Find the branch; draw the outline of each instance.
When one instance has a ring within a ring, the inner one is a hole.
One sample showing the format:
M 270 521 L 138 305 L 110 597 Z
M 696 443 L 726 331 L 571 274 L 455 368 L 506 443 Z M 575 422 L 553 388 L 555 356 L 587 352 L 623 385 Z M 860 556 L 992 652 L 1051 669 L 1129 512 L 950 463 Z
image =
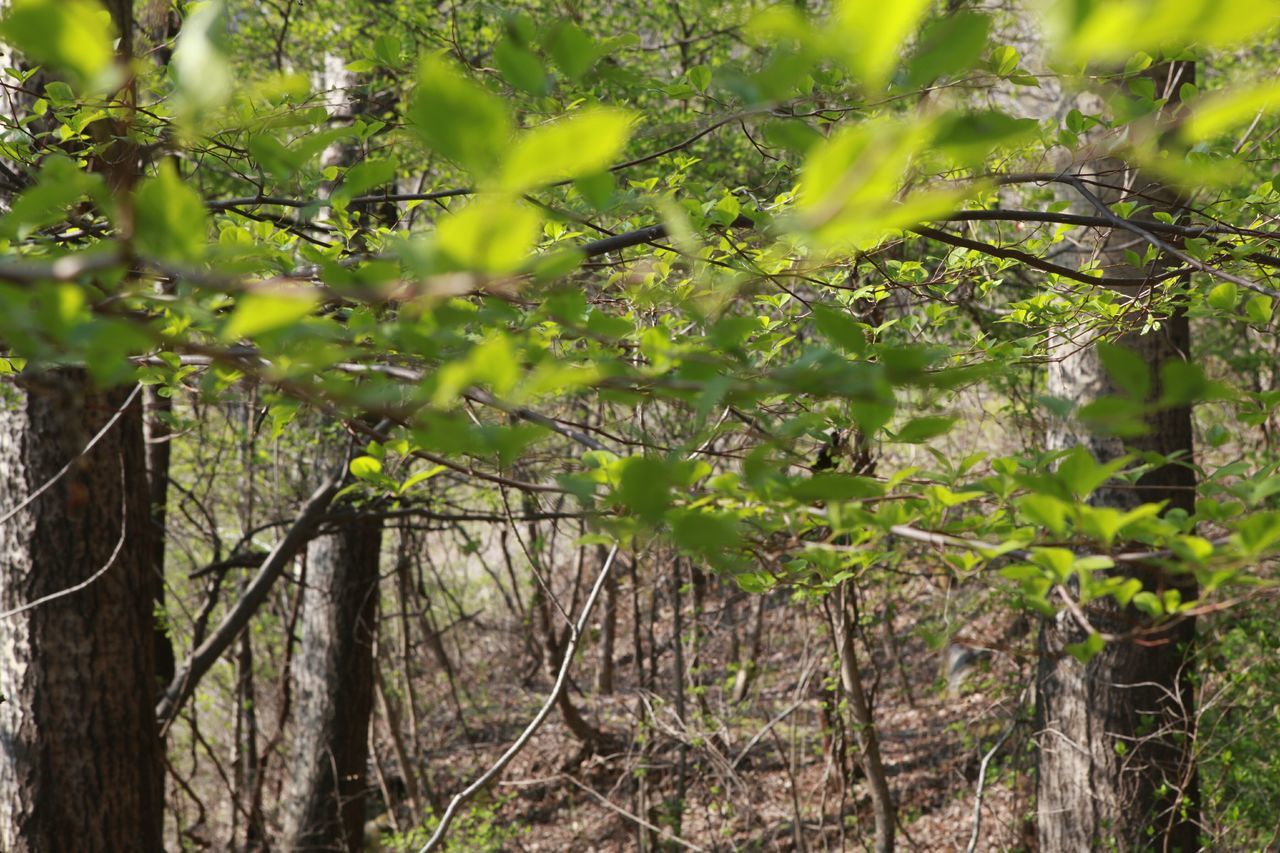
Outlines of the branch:
M 569 671 L 576 649 L 615 559 L 619 547 L 615 544 L 608 555 L 585 603 L 577 623 L 570 626 L 571 632 L 554 686 L 541 708 L 517 739 L 492 766 L 470 785 L 453 797 L 441 818 L 436 830 L 418 853 L 429 853 L 441 844 L 460 807 L 480 791 L 501 772 L 527 744 L 551 712 L 567 684 Z
M 1280 298 L 1280 291 L 1256 283 L 1218 269 L 1196 259 L 1156 237 L 1148 230 L 1137 223 L 1125 219 L 1117 215 L 1079 180 L 1071 180 L 1071 184 L 1083 198 L 1101 214 L 1112 226 L 1136 235 L 1157 249 L 1179 259 L 1192 268 L 1273 298 Z
M 244 594 L 213 633 L 185 661 L 166 690 L 157 708 L 157 715 L 162 735 L 168 730 L 184 702 L 190 697 L 196 685 L 247 625 L 250 619 L 265 600 L 270 589 L 288 564 L 309 539 L 312 529 L 329 506 L 346 476 L 345 465 L 314 492 L 303 506 L 292 526 L 272 550 Z
M 1151 276 L 1137 277 L 1108 277 L 1094 276 L 1063 266 L 1049 262 L 1029 253 L 970 239 L 925 226 L 916 226 L 906 229 L 918 235 L 950 245 L 973 250 L 994 257 L 1016 260 L 1033 268 L 1086 284 L 1113 287 L 1144 287 L 1165 279 L 1182 275 L 1187 270 L 1179 269 Z
M 113 268 L 122 262 L 123 257 L 120 251 L 114 249 L 110 251 L 89 251 L 60 257 L 49 263 L 38 263 L 27 261 L 11 261 L 0 263 L 0 281 L 16 284 L 36 284 L 54 281 L 62 282 L 74 280 L 85 274 Z
M 975 853 L 980 837 L 986 772 L 990 762 L 1015 729 L 1029 688 L 1024 688 L 1017 707 L 1009 724 L 994 745 L 983 757 L 981 761 L 976 786 L 973 826 L 966 853 Z

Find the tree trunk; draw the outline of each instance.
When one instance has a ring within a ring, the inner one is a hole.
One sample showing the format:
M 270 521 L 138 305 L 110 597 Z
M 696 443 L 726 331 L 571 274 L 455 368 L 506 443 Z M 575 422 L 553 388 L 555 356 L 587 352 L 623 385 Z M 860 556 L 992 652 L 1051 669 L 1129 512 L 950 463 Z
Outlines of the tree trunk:
M 5 852 L 162 850 L 163 782 L 162 751 L 154 714 L 156 682 L 153 606 L 154 575 L 147 544 L 148 496 L 139 398 L 127 388 L 104 393 L 91 389 L 82 371 L 66 369 L 24 376 L 5 388 L 0 414 L 0 512 L 10 512 L 53 478 L 69 460 L 76 460 L 67 474 L 0 527 L 0 654 L 0 844 Z M 129 400 L 130 404 L 89 453 L 79 456 L 88 442 Z M 64 595 L 39 603 L 40 599 L 65 591 Z
M 172 410 L 172 398 L 157 393 L 155 386 L 144 389 L 145 422 L 143 426 L 146 443 L 146 461 L 150 514 L 150 535 L 148 544 L 153 578 L 153 596 L 156 624 L 155 628 L 156 666 L 159 690 L 168 684 L 175 672 L 175 655 L 169 633 L 166 614 L 164 576 L 166 541 L 167 506 L 171 449 L 171 432 L 166 418 Z
M 603 611 L 601 618 L 599 660 L 596 682 L 596 689 L 599 694 L 606 695 L 612 694 L 614 687 L 614 659 L 618 614 L 618 596 L 619 584 L 615 572 L 610 572 L 606 579 L 602 605 Z M 601 566 L 608 553 L 601 545 L 597 550 L 597 558 Z
M 356 518 L 335 532 L 317 537 L 308 545 L 307 587 L 304 592 L 302 646 L 295 661 L 296 729 L 290 784 L 285 806 L 285 850 L 361 850 L 363 834 L 369 723 L 374 691 L 373 632 L 376 617 L 382 525 L 379 519 Z
M 761 651 L 765 605 L 767 598 L 765 594 L 757 594 L 753 602 L 747 655 L 745 659 L 739 658 L 734 659 L 737 666 L 731 700 L 734 704 L 742 702 L 746 697 L 758 668 L 758 661 Z
M 849 613 L 847 597 L 849 588 L 846 582 L 841 584 L 839 594 L 835 596 L 832 630 L 836 646 L 842 686 L 848 699 L 853 718 L 855 739 L 859 749 L 859 759 L 865 775 L 873 812 L 875 832 L 874 849 L 877 853 L 892 853 L 895 846 L 896 808 L 883 763 L 871 704 L 863 687 L 856 654 L 856 639 Z
M 1037 816 L 1040 849 L 1046 851 L 1100 849 L 1198 850 L 1196 775 L 1192 755 L 1194 713 L 1189 651 L 1196 630 L 1192 619 L 1139 642 L 1111 642 L 1085 665 L 1064 651 L 1067 644 L 1084 640 L 1084 631 L 1065 612 L 1042 626 L 1037 687 L 1039 748 Z M 1168 455 L 1182 451 L 1185 464 L 1162 466 L 1143 477 L 1134 488 L 1102 488 L 1091 497 L 1092 504 L 1127 509 L 1142 503 L 1168 501 L 1168 509 L 1194 510 L 1195 478 L 1191 468 L 1192 430 L 1190 407 L 1167 409 L 1148 419 L 1148 434 L 1129 441 L 1129 447 Z M 1082 403 L 1117 392 L 1094 349 L 1063 342 L 1050 365 L 1047 390 L 1053 396 Z M 1158 331 L 1125 333 L 1116 342 L 1138 354 L 1151 369 L 1152 400 L 1160 395 L 1160 367 L 1169 362 L 1189 358 L 1190 336 L 1187 318 L 1180 312 L 1162 319 Z M 1131 198 L 1173 210 L 1172 193 L 1114 159 L 1088 162 L 1079 170 L 1113 176 L 1123 188 L 1100 195 L 1105 203 Z M 1046 444 L 1052 450 L 1083 446 L 1102 462 L 1126 451 L 1121 440 L 1092 435 L 1062 421 L 1051 425 Z M 1123 633 L 1146 622 L 1133 608 L 1122 609 L 1110 598 L 1094 601 L 1084 611 L 1097 630 Z M 1123 248 L 1134 236 L 1113 231 L 1083 250 L 1092 253 L 1108 276 L 1142 274 L 1126 264 Z M 1140 578 L 1152 592 L 1177 586 L 1185 599 L 1195 596 L 1194 579 L 1167 576 L 1155 567 L 1142 567 Z M 1157 84 L 1175 102 L 1179 85 L 1194 81 L 1191 63 L 1176 63 L 1155 69 Z M 1097 214 L 1091 205 L 1080 211 Z

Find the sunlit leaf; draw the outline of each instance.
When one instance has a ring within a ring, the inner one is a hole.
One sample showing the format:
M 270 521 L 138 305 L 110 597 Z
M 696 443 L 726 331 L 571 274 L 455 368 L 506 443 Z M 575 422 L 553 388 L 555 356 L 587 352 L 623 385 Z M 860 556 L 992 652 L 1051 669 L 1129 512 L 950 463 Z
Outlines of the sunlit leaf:
M 527 131 L 520 135 L 504 162 L 501 183 L 506 190 L 518 192 L 560 180 L 567 180 L 601 171 L 618 160 L 630 133 L 632 117 L 628 111 L 604 108 L 594 108 L 581 111 L 552 124 Z
M 318 301 L 314 293 L 300 288 L 287 291 L 265 291 L 251 292 L 240 297 L 232 314 L 222 329 L 220 337 L 226 342 L 255 336 L 291 326 L 311 314 Z
M 484 174 L 493 169 L 502 157 L 512 130 L 512 123 L 506 107 L 501 99 L 467 78 L 447 61 L 439 58 L 427 58 L 421 65 L 416 89 L 410 100 L 407 117 L 415 129 L 432 150 L 478 174 Z
M 525 264 L 539 236 L 541 217 L 531 206 L 505 199 L 485 198 L 467 205 L 459 212 L 443 218 L 435 233 L 437 250 L 460 269 L 492 274 L 513 272 Z
M 116 37 L 110 15 L 97 0 L 11 0 L 7 14 L 0 21 L 0 37 L 35 62 L 48 65 L 71 74 L 80 85 L 92 84 L 102 76 L 110 64 L 114 55 L 113 42 Z
M 901 57 L 904 44 L 914 32 L 931 4 L 929 0 L 897 0 L 891 3 L 880 0 L 841 0 L 837 3 L 835 28 L 844 51 L 843 57 L 853 73 L 871 87 L 878 87 L 884 84 Z
M 208 233 L 208 216 L 202 198 L 191 185 L 180 178 L 172 162 L 166 160 L 161 165 L 155 177 L 142 182 L 134 196 L 133 209 L 136 242 L 141 253 L 160 259 L 180 261 L 192 261 L 201 257 L 205 250 Z

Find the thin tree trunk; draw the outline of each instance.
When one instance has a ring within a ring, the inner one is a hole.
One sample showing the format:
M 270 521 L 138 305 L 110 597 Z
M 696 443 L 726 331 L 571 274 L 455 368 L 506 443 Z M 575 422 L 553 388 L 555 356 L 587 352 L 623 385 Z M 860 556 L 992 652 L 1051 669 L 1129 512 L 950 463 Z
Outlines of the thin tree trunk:
M 1043 623 L 1040 641 L 1037 720 L 1040 736 L 1037 807 L 1039 844 L 1042 850 L 1147 849 L 1192 851 L 1198 849 L 1198 800 L 1193 760 L 1194 714 L 1189 652 L 1196 629 L 1190 618 L 1142 643 L 1114 641 L 1084 665 L 1064 651 L 1067 644 L 1080 642 L 1086 634 L 1066 613 Z M 1189 406 L 1162 410 L 1148 420 L 1149 433 L 1129 442 L 1132 448 L 1168 455 L 1182 452 L 1184 464 L 1166 465 L 1146 474 L 1134 488 L 1102 488 L 1090 498 L 1095 505 L 1129 508 L 1141 503 L 1168 501 L 1168 508 L 1194 509 L 1195 477 L 1191 468 L 1192 426 Z M 1047 389 L 1054 396 L 1082 403 L 1118 392 L 1109 379 L 1096 350 L 1063 343 L 1060 360 L 1051 361 Z M 1161 366 L 1190 357 L 1188 318 L 1179 311 L 1146 334 L 1126 333 L 1117 342 L 1138 354 L 1150 368 L 1154 399 L 1160 395 Z M 1175 200 L 1170 192 L 1115 159 L 1084 164 L 1080 170 L 1116 175 L 1126 188 L 1103 195 L 1108 204 L 1134 193 L 1144 203 L 1162 199 L 1171 211 Z M 1083 446 L 1101 461 L 1117 458 L 1125 449 L 1120 440 L 1084 433 L 1066 422 L 1053 423 L 1046 440 L 1050 450 Z M 1147 621 L 1140 614 L 1105 597 L 1084 607 L 1088 620 L 1097 629 L 1121 634 Z M 1127 265 L 1122 246 L 1132 235 L 1106 234 L 1091 249 L 1107 275 L 1141 274 Z M 1179 86 L 1194 81 L 1194 65 L 1180 62 L 1155 68 L 1158 94 L 1176 103 Z M 1179 587 L 1185 600 L 1196 595 L 1194 579 L 1168 577 L 1156 567 L 1141 567 L 1140 578 L 1151 591 Z
M 614 655 L 618 616 L 618 595 L 619 585 L 615 571 L 609 573 L 603 593 L 599 655 L 599 662 L 596 681 L 596 691 L 602 695 L 612 694 L 614 687 Z M 597 550 L 597 558 L 602 563 L 608 553 L 601 545 Z
M 308 585 L 304 593 L 302 645 L 295 661 L 296 730 L 290 786 L 284 805 L 285 845 L 286 850 L 361 850 L 363 835 L 368 732 L 374 690 L 373 633 L 377 610 L 379 563 L 382 527 L 379 519 L 357 517 L 336 531 L 315 538 L 308 547 Z
M 153 597 L 156 621 L 155 636 L 158 688 L 167 685 L 174 675 L 175 657 L 165 614 L 165 581 L 164 577 L 166 542 L 167 503 L 171 450 L 170 431 L 167 418 L 172 409 L 172 398 L 158 394 L 155 386 L 149 386 L 143 391 L 145 417 L 143 425 L 146 448 L 145 456 L 147 469 L 151 527 L 149 544 L 154 587 Z
M 767 596 L 759 593 L 753 602 L 748 650 L 747 657 L 737 660 L 737 667 L 731 699 L 735 703 L 741 703 L 746 697 L 758 668 L 758 660 L 761 649 L 765 605 Z
M 866 777 L 873 810 L 875 831 L 874 850 L 878 853 L 892 853 L 895 842 L 895 805 L 884 768 L 872 709 L 863 687 L 856 652 L 856 639 L 847 601 L 848 583 L 844 582 L 835 600 L 832 629 L 836 645 L 842 685 L 848 698 L 854 722 L 854 735 L 859 748 L 859 757 Z
M 93 391 L 82 371 L 64 369 L 42 374 L 28 374 L 3 389 L 5 398 L 0 410 L 0 512 L 11 512 L 74 459 L 71 470 L 0 527 L 0 612 L 0 733 L 0 849 L 11 852 L 160 850 L 164 800 L 162 754 L 153 710 L 156 687 L 152 567 L 147 546 L 147 486 L 139 397 L 128 389 Z M 126 404 L 131 401 L 90 452 L 80 455 L 86 445 Z M 42 597 L 68 593 L 38 604 Z
M 672 560 L 670 580 L 673 617 L 673 632 L 672 645 L 674 654 L 673 667 L 676 718 L 682 731 L 677 756 L 677 773 L 675 797 L 672 806 L 672 813 L 668 815 L 673 831 L 677 836 L 681 835 L 687 788 L 688 750 L 685 684 L 684 634 L 681 559 L 677 557 Z

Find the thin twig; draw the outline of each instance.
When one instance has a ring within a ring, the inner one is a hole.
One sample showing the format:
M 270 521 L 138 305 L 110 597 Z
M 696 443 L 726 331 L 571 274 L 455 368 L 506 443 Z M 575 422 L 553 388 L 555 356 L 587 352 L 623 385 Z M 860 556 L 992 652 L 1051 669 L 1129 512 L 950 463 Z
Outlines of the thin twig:
M 584 605 L 577 624 L 571 626 L 571 632 L 554 686 L 539 711 L 516 740 L 493 765 L 470 785 L 452 798 L 433 834 L 418 853 L 429 853 L 439 846 L 462 805 L 478 793 L 503 770 L 528 743 L 551 712 L 567 684 L 569 671 L 575 652 L 618 551 L 616 543 L 612 548 L 600 572 Z
M 54 475 L 14 508 L 0 517 L 0 524 L 6 523 L 37 499 L 70 471 L 77 461 L 92 450 L 120 419 L 133 403 L 141 389 L 142 385 L 136 385 L 124 402 L 104 425 L 89 441 L 82 450 L 71 459 Z
M 1018 718 L 1028 689 L 1024 688 L 1020 697 L 1015 715 L 1000 737 L 990 750 L 985 754 L 980 764 L 979 773 L 976 786 L 973 827 L 966 853 L 972 853 L 976 850 L 980 835 L 981 825 L 981 815 L 986 773 L 989 763 L 998 751 L 1008 739 L 1017 726 Z
M 602 805 L 623 817 L 662 836 L 683 847 L 701 853 L 705 853 L 705 848 L 700 847 L 620 807 L 603 795 L 568 774 L 561 774 L 561 778 L 571 783 L 596 798 Z
M 86 579 L 70 587 L 48 594 L 28 603 L 0 613 L 0 619 L 6 619 L 49 602 L 85 589 L 105 574 L 116 562 L 125 544 L 128 527 L 128 490 L 124 483 L 124 467 L 122 459 L 121 466 L 122 490 L 121 513 L 121 527 L 120 536 L 109 558 L 105 564 Z

